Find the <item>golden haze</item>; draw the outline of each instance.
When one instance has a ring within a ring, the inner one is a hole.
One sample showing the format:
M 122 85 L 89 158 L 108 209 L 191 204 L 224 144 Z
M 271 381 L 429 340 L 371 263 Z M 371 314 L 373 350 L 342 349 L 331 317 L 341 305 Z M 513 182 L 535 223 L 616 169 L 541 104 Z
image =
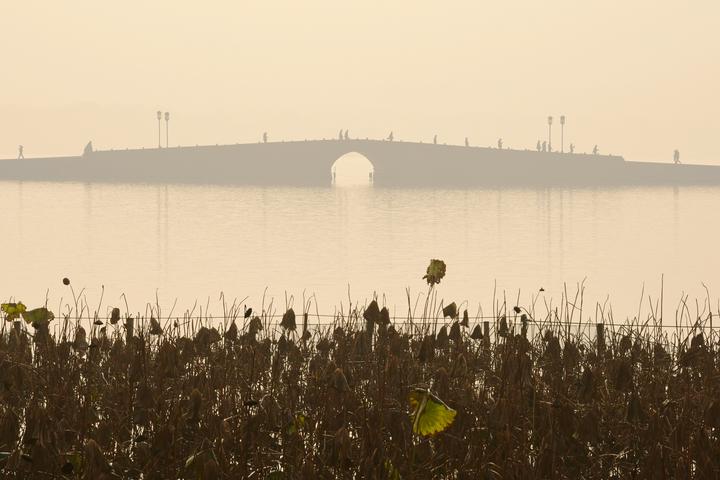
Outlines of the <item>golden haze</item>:
M 546 136 L 546 115 L 567 115 L 566 143 L 575 142 L 579 151 L 589 151 L 596 142 L 603 153 L 622 154 L 634 160 L 670 161 L 673 149 L 680 148 L 684 162 L 720 163 L 720 94 L 720 3 L 708 1 L 674 2 L 641 0 L 592 2 L 364 1 L 181 2 L 165 0 L 112 3 L 83 0 L 56 2 L 25 0 L 0 6 L 0 40 L 4 70 L 0 78 L 0 157 L 13 157 L 22 143 L 27 155 L 78 154 L 89 139 L 99 148 L 157 145 L 155 110 L 171 111 L 170 143 L 188 145 L 257 141 L 265 130 L 272 140 L 332 137 L 343 127 L 355 136 L 384 137 L 392 129 L 399 139 L 430 141 L 436 133 L 440 142 L 493 145 L 500 136 L 508 147 L 533 148 L 537 140 Z

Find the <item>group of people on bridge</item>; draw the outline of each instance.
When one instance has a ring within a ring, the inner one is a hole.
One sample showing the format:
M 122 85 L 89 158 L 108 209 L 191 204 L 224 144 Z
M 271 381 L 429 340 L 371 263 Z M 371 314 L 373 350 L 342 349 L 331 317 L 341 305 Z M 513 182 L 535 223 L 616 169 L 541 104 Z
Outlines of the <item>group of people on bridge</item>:
M 548 141 L 543 141 L 537 140 L 536 150 L 539 152 L 552 152 L 552 146 Z M 575 149 L 575 145 L 572 143 L 570 143 L 569 148 L 569 153 L 574 153 Z M 598 154 L 598 148 L 596 144 L 593 150 L 593 154 Z

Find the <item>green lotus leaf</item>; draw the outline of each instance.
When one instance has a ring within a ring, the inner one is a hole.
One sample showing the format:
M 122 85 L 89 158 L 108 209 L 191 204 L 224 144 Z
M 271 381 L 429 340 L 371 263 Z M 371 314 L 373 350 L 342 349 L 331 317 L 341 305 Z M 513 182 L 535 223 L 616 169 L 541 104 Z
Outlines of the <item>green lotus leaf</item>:
M 4 313 L 6 317 L 6 321 L 12 321 L 20 317 L 21 314 L 26 311 L 26 307 L 21 301 L 16 303 L 6 303 L 0 304 L 0 310 Z
M 31 324 L 36 327 L 42 325 L 49 323 L 50 321 L 54 319 L 54 314 L 45 307 L 41 307 L 31 310 L 27 310 L 22 312 L 21 314 L 26 323 Z
M 428 391 L 421 389 L 415 389 L 410 393 L 409 398 L 410 405 L 413 410 L 412 416 L 413 420 L 413 432 L 419 435 L 426 436 L 434 435 L 444 430 L 453 423 L 457 412 L 449 407 L 440 399 Z

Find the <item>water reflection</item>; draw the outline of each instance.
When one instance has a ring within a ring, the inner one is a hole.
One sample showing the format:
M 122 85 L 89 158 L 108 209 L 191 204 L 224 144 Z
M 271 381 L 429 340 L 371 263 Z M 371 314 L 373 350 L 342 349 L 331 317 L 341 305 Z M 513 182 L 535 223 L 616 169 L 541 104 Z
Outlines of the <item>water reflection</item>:
M 88 287 L 88 300 L 99 300 L 100 286 L 106 286 L 105 304 L 116 304 L 123 291 L 138 310 L 156 297 L 169 306 L 177 297 L 180 310 L 196 301 L 215 303 L 223 290 L 228 298 L 249 296 L 248 302 L 259 303 L 264 293 L 284 304 L 285 291 L 299 299 L 314 292 L 326 313 L 348 296 L 348 284 L 353 299 L 362 301 L 377 292 L 386 294 L 399 314 L 407 311 L 405 287 L 411 287 L 413 297 L 425 289 L 420 278 L 429 258 L 443 258 L 448 264 L 448 275 L 440 287 L 441 294 L 459 302 L 467 298 L 474 312 L 479 301 L 489 309 L 494 286 L 526 300 L 544 286 L 547 297 L 559 298 L 566 282 L 570 290 L 585 278 L 589 305 L 610 295 L 615 312 L 635 312 L 642 287 L 658 296 L 661 275 L 665 275 L 666 299 L 679 298 L 681 291 L 704 297 L 701 281 L 713 288 L 720 265 L 715 246 L 716 226 L 709 220 L 720 205 L 720 190 L 709 188 L 586 189 L 492 190 L 397 190 L 374 188 L 254 188 L 205 186 L 0 183 L 0 207 L 5 224 L 0 240 L 4 276 L 0 277 L 0 294 L 5 300 L 11 296 L 33 303 L 43 303 L 48 288 L 52 304 L 69 295 L 59 283 L 67 275 L 77 287 Z

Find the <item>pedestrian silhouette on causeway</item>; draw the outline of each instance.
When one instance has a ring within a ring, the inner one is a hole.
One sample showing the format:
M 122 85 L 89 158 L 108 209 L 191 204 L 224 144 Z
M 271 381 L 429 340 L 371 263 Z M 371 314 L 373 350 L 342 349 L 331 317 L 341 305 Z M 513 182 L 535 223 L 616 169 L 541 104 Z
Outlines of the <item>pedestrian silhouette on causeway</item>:
M 24 149 L 23 145 L 19 145 L 18 150 L 18 160 L 26 158 L 24 156 Z

